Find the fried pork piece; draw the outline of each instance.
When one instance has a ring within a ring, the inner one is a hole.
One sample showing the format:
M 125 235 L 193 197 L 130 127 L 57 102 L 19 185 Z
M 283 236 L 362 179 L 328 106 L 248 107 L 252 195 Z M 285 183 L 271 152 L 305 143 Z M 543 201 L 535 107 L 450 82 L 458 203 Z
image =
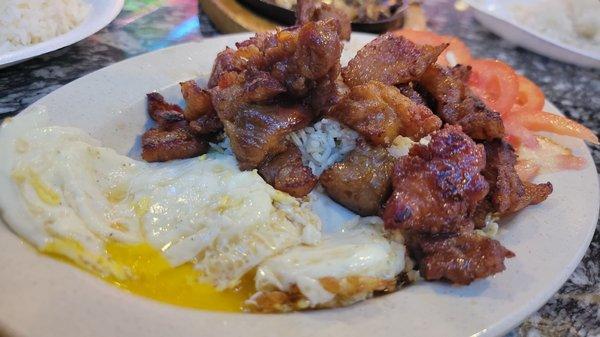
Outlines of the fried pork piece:
M 391 33 L 387 33 L 376 38 L 360 49 L 356 55 L 342 71 L 342 75 L 345 81 L 350 87 L 367 83 L 372 80 L 375 80 L 390 85 L 403 84 L 418 79 L 432 63 L 436 61 L 438 56 L 447 47 L 447 43 L 437 46 L 419 46 L 408 40 L 402 37 L 396 36 Z
M 359 142 L 358 146 L 346 156 L 344 160 L 335 164 L 322 173 L 320 181 L 327 193 L 332 199 L 354 212 L 362 216 L 377 215 L 391 191 L 391 176 L 393 171 L 394 161 L 385 148 L 375 148 L 368 145 L 363 142 Z
M 304 197 L 314 188 L 318 180 L 313 174 L 311 170 L 303 165 L 301 153 L 295 145 L 288 145 L 287 150 L 277 155 L 263 163 L 259 168 L 258 172 L 268 184 L 272 186 L 276 189 L 287 193 L 295 197 Z
M 298 97 L 305 97 L 314 85 L 314 81 L 329 75 L 332 70 L 338 67 L 342 48 L 337 31 L 338 26 L 337 21 L 332 19 L 325 21 L 309 22 L 300 26 L 272 32 L 260 33 L 250 39 L 237 44 L 237 50 L 227 49 L 217 55 L 209 83 L 209 88 L 224 89 L 236 84 L 244 89 L 236 99 L 241 99 L 246 103 L 254 103 L 267 101 L 284 92 L 291 96 Z
M 177 159 L 188 158 L 198 156 L 207 152 L 209 147 L 207 142 L 194 137 L 187 129 L 185 122 L 181 122 L 167 127 L 152 128 L 145 132 L 142 137 L 142 158 L 149 162 L 162 162 Z
M 394 191 L 388 201 L 383 214 L 385 225 L 388 230 L 400 229 L 420 233 L 436 234 L 441 233 L 455 233 L 471 229 L 473 225 L 470 219 L 477 205 L 488 193 L 488 184 L 480 172 L 485 168 L 485 154 L 483 146 L 477 144 L 456 126 L 447 125 L 441 130 L 432 133 L 431 140 L 427 146 L 417 144 L 412 147 L 408 155 L 400 158 L 394 167 L 393 182 Z
M 427 69 L 423 75 L 418 81 L 419 86 L 432 98 L 435 111 L 445 123 L 462 126 L 464 132 L 474 139 L 479 140 L 486 140 L 501 139 L 504 135 L 504 128 L 501 117 L 498 113 L 487 108 L 485 104 L 471 92 L 465 84 L 470 74 L 470 67 L 466 66 L 458 65 L 452 68 L 445 68 L 437 65 L 433 65 Z
M 182 95 L 186 103 L 186 106 L 183 112 L 186 120 L 191 121 L 195 120 L 207 114 L 212 113 L 214 114 L 214 110 L 212 106 L 211 99 L 209 92 L 198 87 L 197 83 L 193 79 L 185 82 L 180 82 L 180 87 Z
M 197 136 L 212 136 L 222 131 L 223 129 L 223 125 L 221 121 L 215 113 L 210 113 L 202 116 L 197 119 L 190 122 L 189 127 L 190 131 Z
M 147 107 L 150 117 L 160 125 L 165 125 L 182 121 L 186 120 L 185 119 L 183 111 L 179 106 L 175 104 L 171 104 L 165 101 L 164 97 L 158 93 L 155 92 L 147 94 Z
M 296 24 L 301 25 L 311 21 L 319 21 L 331 19 L 335 19 L 338 23 L 338 33 L 341 39 L 346 40 L 350 40 L 351 30 L 351 18 L 343 11 L 330 4 L 316 0 L 299 0 L 297 3 L 297 12 L 296 10 L 297 19 Z
M 286 107 L 278 105 L 267 106 L 249 105 L 234 111 L 230 117 L 222 120 L 233 151 L 238 161 L 239 167 L 244 170 L 257 168 L 268 156 L 273 156 L 286 150 L 285 136 L 290 133 L 306 127 L 312 119 L 312 115 L 301 106 L 294 106 Z
M 440 128 L 442 123 L 440 119 L 431 112 L 426 106 L 416 104 L 402 94 L 396 87 L 375 81 L 370 81 L 365 84 L 352 87 L 348 95 L 332 108 L 329 115 L 358 132 L 373 145 L 388 145 L 399 135 L 409 137 L 417 141 L 431 132 Z
M 486 168 L 482 172 L 490 186 L 490 190 L 489 197 L 493 206 L 493 211 L 502 215 L 516 212 L 532 204 L 537 204 L 545 200 L 552 191 L 552 184 L 548 182 L 544 184 L 535 184 L 521 181 L 514 167 L 516 163 L 517 157 L 514 150 L 511 145 L 502 140 L 497 140 L 484 143 L 487 161 Z
M 407 84 L 402 84 L 397 86 L 397 87 L 403 95 L 407 97 L 416 104 L 425 105 L 426 105 L 426 102 L 424 98 L 415 90 L 411 84 L 411 83 Z
M 326 114 L 347 95 L 349 90 L 339 75 L 339 69 L 333 70 L 331 75 L 316 81 L 315 82 L 315 86 L 307 98 L 306 102 L 313 112 L 316 117 Z
M 418 246 L 420 258 L 418 263 L 420 273 L 427 281 L 442 280 L 461 285 L 467 285 L 475 280 L 487 277 L 505 270 L 504 259 L 516 256 L 512 252 L 501 245 L 498 241 L 473 233 L 462 233 L 457 235 L 432 237 L 423 237 L 418 240 Z

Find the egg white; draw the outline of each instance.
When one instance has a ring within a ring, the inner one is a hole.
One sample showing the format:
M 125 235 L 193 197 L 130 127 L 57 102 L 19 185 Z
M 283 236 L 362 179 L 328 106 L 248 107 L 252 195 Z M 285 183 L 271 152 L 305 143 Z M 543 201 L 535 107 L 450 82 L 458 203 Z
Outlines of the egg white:
M 135 266 L 122 264 L 131 260 L 126 248 L 122 261 L 116 261 L 107 248 L 112 243 L 131 245 L 139 251 L 150 252 L 151 260 L 157 262 L 147 273 L 164 270 L 163 258 L 172 269 L 193 265 L 201 282 L 211 284 L 219 291 L 237 286 L 245 274 L 257 267 L 255 286 L 257 290 L 274 289 L 286 291 L 294 284 L 315 306 L 332 298 L 316 281 L 323 276 L 341 279 L 350 276 L 363 276 L 392 281 L 404 269 L 404 247 L 399 243 L 389 241 L 371 224 L 363 223 L 350 229 L 340 227 L 341 223 L 356 216 L 317 192 L 311 193 L 310 201 L 297 199 L 271 188 L 255 171 L 240 171 L 233 156 L 226 154 L 212 153 L 195 158 L 164 163 L 148 163 L 131 159 L 105 147 L 80 129 L 48 125 L 46 112 L 42 109 L 5 121 L 0 130 L 0 208 L 2 217 L 17 234 L 42 251 L 62 256 L 103 277 L 119 280 L 131 279 Z M 328 220 L 330 231 L 322 242 L 321 218 Z M 154 250 L 162 256 L 157 261 Z M 196 275 L 195 271 L 187 271 L 188 275 Z

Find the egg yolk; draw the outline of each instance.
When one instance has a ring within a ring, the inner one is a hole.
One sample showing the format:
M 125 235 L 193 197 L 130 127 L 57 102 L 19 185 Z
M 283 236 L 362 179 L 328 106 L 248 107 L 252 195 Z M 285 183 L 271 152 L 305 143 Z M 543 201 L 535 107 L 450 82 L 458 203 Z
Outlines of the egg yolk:
M 244 277 L 236 288 L 219 292 L 214 286 L 199 281 L 200 274 L 190 262 L 173 268 L 161 253 L 147 244 L 128 244 L 111 242 L 106 245 L 106 250 L 112 265 L 111 269 L 126 270 L 121 277 L 111 276 L 103 276 L 86 265 L 84 259 L 76 258 L 85 253 L 83 248 L 77 243 L 70 240 L 56 240 L 42 250 L 46 253 L 61 258 L 95 274 L 118 287 L 139 295 L 170 304 L 199 309 L 220 311 L 237 312 L 243 311 L 244 303 L 255 291 L 252 274 Z

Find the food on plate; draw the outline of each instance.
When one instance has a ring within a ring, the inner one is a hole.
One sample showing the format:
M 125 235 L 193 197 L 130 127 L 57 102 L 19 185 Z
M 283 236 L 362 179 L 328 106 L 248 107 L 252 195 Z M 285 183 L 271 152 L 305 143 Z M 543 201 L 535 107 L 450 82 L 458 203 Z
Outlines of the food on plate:
M 352 87 L 349 91 L 326 115 L 337 120 L 356 131 L 373 145 L 389 145 L 397 136 L 401 135 L 418 140 L 441 127 L 441 121 L 425 104 L 417 104 L 402 94 L 399 89 L 391 85 L 387 85 L 377 81 L 372 81 Z
M 431 98 L 435 105 L 435 110 L 444 122 L 461 126 L 464 132 L 474 139 L 481 140 L 489 140 L 504 137 L 504 127 L 499 113 L 487 107 L 475 93 L 471 92 L 465 81 L 471 76 L 471 68 L 467 66 L 457 65 L 451 68 L 445 68 L 435 65 L 431 65 L 417 82 L 417 90 L 421 89 L 424 95 Z
M 79 266 L 135 292 L 157 287 L 159 282 L 184 285 L 195 278 L 207 294 L 219 298 L 220 290 L 236 288 L 242 281 L 243 276 L 269 257 L 301 243 L 314 244 L 319 242 L 321 221 L 298 200 L 269 186 L 255 171 L 239 171 L 233 157 L 214 153 L 202 157 L 156 165 L 134 160 L 105 147 L 79 129 L 46 125 L 44 112 L 5 122 L 0 133 L 2 148 L 1 180 L 3 217 L 17 233 L 42 251 L 66 257 Z M 160 294 L 167 301 L 178 303 L 186 293 Z M 238 310 L 246 298 L 242 299 L 222 309 Z M 192 305 L 211 309 L 213 304 L 200 301 Z M 153 267 L 157 275 L 144 277 Z M 236 293 L 232 289 L 227 296 L 232 297 Z
M 470 229 L 474 226 L 470 219 L 480 201 L 484 199 L 490 189 L 481 172 L 486 166 L 484 146 L 477 144 L 456 126 L 447 125 L 441 130 L 433 132 L 427 145 L 415 144 L 407 155 L 399 158 L 395 165 L 392 179 L 393 185 L 393 192 L 385 207 L 383 214 L 386 228 L 403 230 L 418 233 L 438 234 L 455 233 Z
M 429 31 L 423 32 L 406 29 L 394 31 L 395 35 L 402 36 L 417 44 L 422 45 L 435 41 L 450 43 L 450 50 L 454 40 L 457 52 L 437 61 L 439 65 L 448 64 L 455 67 L 452 71 L 429 68 L 426 74 L 417 82 L 428 90 L 419 96 L 426 98 L 427 94 L 437 102 L 437 111 L 448 105 L 453 108 L 459 100 L 464 91 L 469 93 L 466 101 L 468 110 L 481 111 L 478 115 L 487 117 L 477 119 L 478 123 L 473 124 L 486 126 L 485 130 L 497 130 L 492 133 L 499 137 L 482 137 L 486 138 L 503 138 L 513 146 L 520 155 L 516 165 L 524 180 L 532 180 L 537 173 L 569 169 L 579 169 L 585 166 L 584 160 L 572 154 L 570 150 L 536 134 L 539 130 L 579 138 L 598 145 L 598 138 L 593 132 L 582 125 L 565 117 L 544 112 L 545 98 L 540 88 L 527 78 L 518 74 L 508 65 L 498 60 L 472 58 L 465 45 L 456 38 L 441 36 Z M 464 123 L 459 123 L 471 137 L 480 138 L 468 129 Z M 439 114 L 446 123 L 457 123 L 444 118 L 444 114 Z M 436 75 L 431 84 L 427 83 L 431 75 Z M 401 87 L 410 98 L 412 93 Z M 436 100 L 436 89 L 441 90 Z M 500 124 L 497 118 L 498 113 L 502 119 Z M 461 82 L 467 82 L 467 89 Z M 495 124 L 497 128 L 488 128 Z M 461 111 L 455 109 L 449 111 Z
M 78 26 L 87 17 L 90 10 L 90 5 L 82 0 L 5 0 L 0 3 L 0 48 L 0 52 L 6 52 L 16 50 L 24 47 L 42 42 L 66 33 Z
M 357 54 L 342 71 L 342 76 L 346 84 L 351 87 L 367 83 L 373 79 L 388 85 L 404 84 L 414 80 L 418 79 L 437 58 L 447 45 L 443 44 L 434 46 L 424 45 L 420 46 L 404 38 L 391 33 L 387 33 L 374 39 L 358 51 Z
M 529 2 L 524 4 L 518 3 L 512 6 L 512 19 L 543 35 L 553 39 L 581 49 L 589 51 L 600 57 L 600 23 L 598 20 L 598 12 L 600 12 L 600 3 L 595 0 L 572 0 L 562 1 L 540 0 L 539 1 Z M 537 13 L 545 13 L 541 16 Z
M 361 141 L 354 150 L 349 153 L 342 161 L 336 163 L 323 172 L 320 177 L 320 181 L 328 195 L 334 200 L 354 212 L 362 216 L 378 215 L 382 204 L 387 200 L 391 191 L 391 181 L 394 163 L 393 158 L 385 148 L 379 147 L 375 148 Z
M 395 291 L 419 279 L 465 285 L 504 271 L 506 259 L 516 256 L 493 237 L 500 218 L 544 201 L 552 191 L 552 184 L 528 182 L 544 168 L 544 159 L 556 169 L 574 168 L 582 164 L 567 149 L 534 133 L 536 129 L 598 141 L 587 129 L 563 117 L 544 117 L 534 123 L 526 116 L 546 116 L 540 105 L 540 90 L 503 63 L 463 57 L 473 65 L 445 65 L 438 58 L 449 44 L 460 45 L 457 39 L 430 39 L 441 43 L 430 46 L 395 33 L 384 34 L 365 45 L 347 65 L 341 66 L 342 38 L 349 22 L 315 14 L 308 23 L 259 34 L 217 54 L 205 89 L 194 80 L 179 83 L 184 105 L 174 104 L 175 96 L 164 97 L 157 92 L 147 94 L 147 112 L 153 124 L 141 137 L 141 162 L 115 152 L 77 128 L 49 125 L 47 111 L 33 111 L 5 122 L 0 129 L 0 193 L 1 215 L 16 233 L 43 252 L 64 259 L 131 292 L 178 305 L 212 310 L 278 312 L 339 307 Z M 507 94 L 499 83 L 512 76 L 515 81 Z
M 282 254 L 269 259 L 258 268 L 256 274 L 256 286 L 258 291 L 249 301 L 251 306 L 255 306 L 262 312 L 281 312 L 311 308 L 327 308 L 345 306 L 370 297 L 376 292 L 382 293 L 394 291 L 403 281 L 398 277 L 404 269 L 405 263 L 404 246 L 397 242 L 389 241 L 381 235 L 380 219 L 364 218 L 363 223 L 357 223 L 336 235 L 325 236 L 319 244 L 313 247 L 297 246 Z
M 296 23 L 298 26 L 313 21 L 324 21 L 330 19 L 334 19 L 338 21 L 338 33 L 340 38 L 344 40 L 349 40 L 351 33 L 351 14 L 344 10 L 334 3 L 329 4 L 320 0 L 301 0 L 297 3 L 296 16 L 297 14 Z

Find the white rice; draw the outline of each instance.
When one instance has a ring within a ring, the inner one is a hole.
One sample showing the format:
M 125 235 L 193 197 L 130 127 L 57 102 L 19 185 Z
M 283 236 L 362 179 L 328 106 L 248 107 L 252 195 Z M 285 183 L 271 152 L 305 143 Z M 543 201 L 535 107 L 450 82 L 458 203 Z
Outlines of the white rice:
M 352 130 L 331 119 L 324 119 L 310 126 L 291 134 L 288 138 L 301 150 L 304 165 L 310 168 L 313 173 L 318 176 L 326 169 L 335 163 L 343 159 L 345 155 L 356 147 L 356 141 L 358 134 Z
M 513 11 L 515 20 L 546 36 L 562 41 L 564 43 L 598 54 L 600 54 L 600 1 L 596 0 L 565 0 L 561 1 L 551 0 L 541 0 L 530 4 L 520 4 L 514 5 Z
M 81 0 L 0 0 L 0 52 L 5 52 L 15 50 L 23 47 L 41 42 L 68 32 L 80 24 L 87 16 L 90 10 L 90 5 Z

